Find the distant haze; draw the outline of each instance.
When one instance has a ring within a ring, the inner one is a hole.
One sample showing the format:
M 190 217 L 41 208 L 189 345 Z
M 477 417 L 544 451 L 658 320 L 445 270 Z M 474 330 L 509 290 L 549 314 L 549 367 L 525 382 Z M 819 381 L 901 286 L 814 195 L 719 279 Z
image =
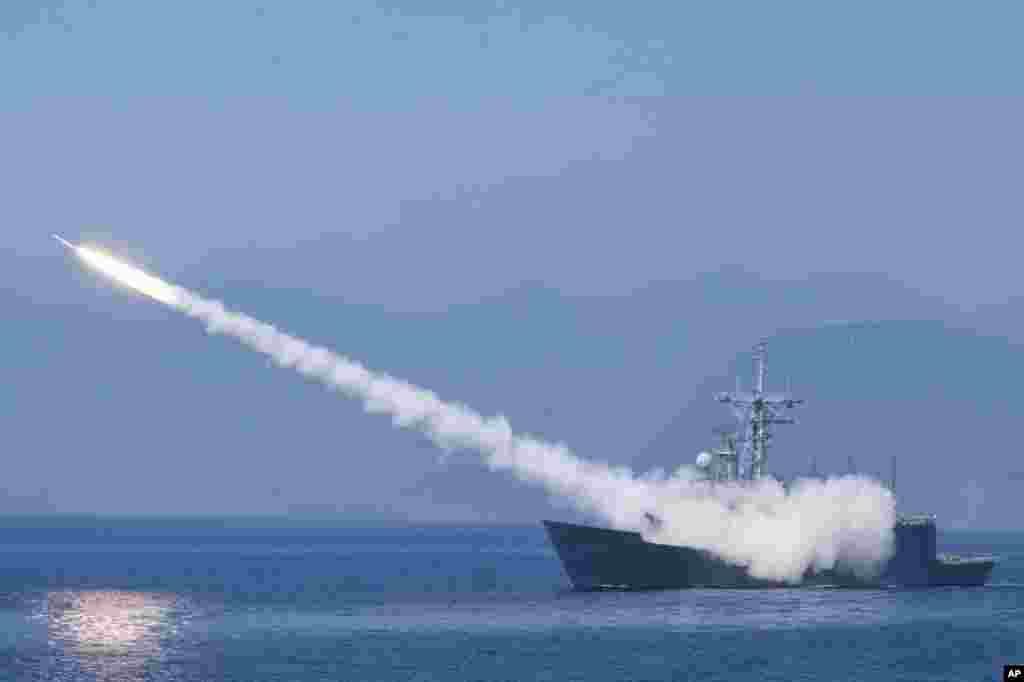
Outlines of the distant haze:
M 653 3 L 641 11 L 582 3 L 420 4 L 250 3 L 172 4 L 100 0 L 64 3 L 9 3 L 0 9 L 0 64 L 8 66 L 0 102 L 4 226 L 0 411 L 6 462 L 0 512 L 323 514 L 394 519 L 524 521 L 576 512 L 463 456 L 440 459 L 432 447 L 303 381 L 84 271 L 48 235 L 98 241 L 181 284 L 487 414 L 505 414 L 516 430 L 570 445 L 579 456 L 646 469 L 690 463 L 728 416 L 709 396 L 749 377 L 748 347 L 768 336 L 770 382 L 787 380 L 809 401 L 800 425 L 779 428 L 771 462 L 782 472 L 844 469 L 851 454 L 859 469 L 887 476 L 895 453 L 900 507 L 938 513 L 944 526 L 999 528 L 1020 524 L 1012 504 L 1022 469 L 1011 438 L 1022 371 L 1019 162 L 1024 155 L 1017 4 L 996 4 L 991 11 L 865 3 L 828 17 L 813 2 L 744 12 Z

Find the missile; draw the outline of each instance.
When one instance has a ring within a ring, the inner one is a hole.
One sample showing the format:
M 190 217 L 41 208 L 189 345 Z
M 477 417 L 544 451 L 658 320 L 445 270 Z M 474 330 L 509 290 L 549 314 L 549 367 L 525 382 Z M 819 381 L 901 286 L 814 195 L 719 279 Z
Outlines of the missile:
M 53 233 L 52 237 L 58 241 L 70 250 L 75 251 L 76 249 L 75 245 L 72 244 L 58 235 Z

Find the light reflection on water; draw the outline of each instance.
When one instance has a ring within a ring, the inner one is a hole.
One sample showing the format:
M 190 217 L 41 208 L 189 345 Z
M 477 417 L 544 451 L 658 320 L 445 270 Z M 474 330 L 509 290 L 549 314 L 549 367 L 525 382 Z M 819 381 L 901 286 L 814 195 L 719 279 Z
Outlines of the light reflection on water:
M 84 674 L 99 680 L 141 680 L 146 678 L 148 670 L 159 669 L 164 653 L 164 642 L 174 637 L 178 627 L 175 615 L 180 597 L 167 594 L 103 590 L 99 591 L 64 591 L 48 593 L 45 604 L 48 640 L 50 674 L 57 679 L 73 679 Z

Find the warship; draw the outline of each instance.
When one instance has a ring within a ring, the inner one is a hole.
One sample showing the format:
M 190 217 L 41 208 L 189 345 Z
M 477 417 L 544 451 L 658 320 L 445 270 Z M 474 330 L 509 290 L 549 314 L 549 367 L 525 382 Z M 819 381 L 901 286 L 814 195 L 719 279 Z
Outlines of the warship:
M 703 549 L 647 541 L 641 532 L 620 530 L 544 520 L 544 526 L 573 588 L 582 591 L 607 590 L 641 590 L 694 588 L 751 588 L 794 587 L 789 583 L 752 577 L 744 566 L 731 563 Z M 898 514 L 894 525 L 892 553 L 872 578 L 839 567 L 817 571 L 810 568 L 803 575 L 799 586 L 828 586 L 856 588 L 966 586 L 983 586 L 989 578 L 997 558 L 988 556 L 964 557 L 937 553 L 936 516 L 928 514 Z M 696 467 L 710 486 L 725 483 L 743 485 L 769 475 L 766 463 L 774 425 L 796 423 L 783 412 L 804 403 L 787 393 L 768 393 L 766 384 L 767 366 L 765 341 L 754 347 L 754 388 L 748 392 L 737 391 L 717 394 L 716 400 L 731 407 L 739 423 L 736 428 L 716 429 L 722 441 L 718 448 L 697 456 Z M 641 522 L 654 531 L 663 521 L 647 512 Z M 889 487 L 895 495 L 895 469 Z

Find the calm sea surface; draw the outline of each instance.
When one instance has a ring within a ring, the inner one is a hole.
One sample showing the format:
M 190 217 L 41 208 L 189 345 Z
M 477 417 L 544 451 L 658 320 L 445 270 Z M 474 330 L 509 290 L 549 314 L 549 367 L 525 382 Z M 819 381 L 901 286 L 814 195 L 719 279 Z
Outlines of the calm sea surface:
M 798 590 L 749 591 L 691 590 L 648 593 L 572 594 L 540 527 L 366 526 L 263 520 L 0 519 L 0 680 L 238 680 L 243 682 L 329 680 L 846 680 L 862 682 L 877 680 L 999 680 L 1003 663 L 1024 661 L 1024 534 L 947 533 L 940 536 L 941 550 L 999 553 L 1003 557 L 988 588 L 896 591 Z

